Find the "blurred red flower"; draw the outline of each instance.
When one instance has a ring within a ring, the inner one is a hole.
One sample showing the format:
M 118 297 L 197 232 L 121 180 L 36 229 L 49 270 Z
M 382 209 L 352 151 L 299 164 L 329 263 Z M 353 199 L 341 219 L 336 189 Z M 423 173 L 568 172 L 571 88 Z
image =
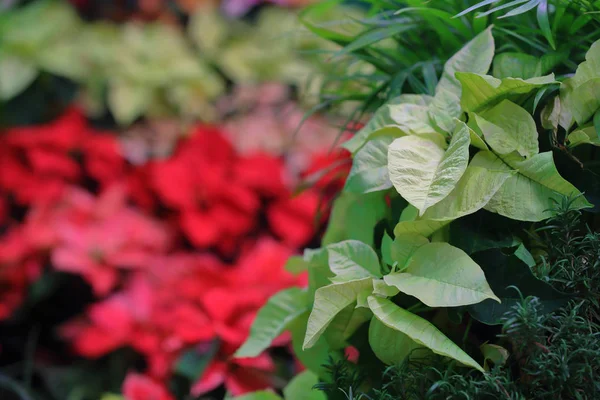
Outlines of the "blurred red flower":
M 153 380 L 149 377 L 141 374 L 133 373 L 129 373 L 125 379 L 123 386 L 123 394 L 126 400 L 174 400 L 174 397 L 169 394 L 166 387 L 162 384 Z

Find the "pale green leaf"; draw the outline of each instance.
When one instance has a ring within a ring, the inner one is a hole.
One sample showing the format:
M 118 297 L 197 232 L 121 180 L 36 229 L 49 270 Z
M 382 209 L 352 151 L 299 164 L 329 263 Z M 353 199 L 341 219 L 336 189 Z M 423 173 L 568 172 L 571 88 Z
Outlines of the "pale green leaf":
M 410 355 L 412 351 L 420 347 L 415 341 L 405 334 L 393 328 L 389 327 L 383 323 L 378 318 L 372 317 L 369 327 L 368 339 L 371 348 L 377 357 L 383 362 L 388 365 L 401 363 L 406 357 Z
M 582 85 L 593 79 L 600 78 L 600 40 L 598 40 L 592 44 L 585 57 L 585 61 L 579 65 L 574 76 L 569 81 L 569 85 L 572 87 L 577 87 Z
M 592 117 L 600 108 L 600 77 L 598 78 L 591 79 L 579 86 L 572 89 L 567 96 L 564 97 L 565 105 L 573 116 L 576 122 L 581 125 L 589 121 Z
M 471 72 L 484 74 L 488 71 L 492 61 L 494 53 L 494 41 L 491 31 L 492 27 L 490 27 L 478 35 L 468 43 L 458 52 L 451 57 L 445 64 L 443 73 L 437 86 L 435 96 L 429 107 L 429 116 L 435 126 L 444 132 L 453 132 L 456 123 L 454 119 L 460 116 L 461 110 L 460 104 L 461 90 L 461 86 L 455 75 L 458 72 L 463 72 L 467 71 Z
M 345 142 L 342 146 L 354 154 L 372 137 L 377 136 L 382 136 L 377 131 L 383 128 L 389 129 L 384 135 L 398 137 L 406 135 L 426 135 L 435 133 L 434 129 L 428 122 L 428 108 L 424 103 L 423 97 L 410 96 L 406 96 L 386 104 L 379 108 L 364 127 L 359 131 L 349 140 Z
M 509 358 L 509 353 L 506 349 L 501 346 L 493 344 L 486 343 L 482 345 L 481 344 L 480 349 L 484 357 L 484 367 L 487 372 L 489 369 L 488 361 L 492 362 L 494 366 L 503 366 Z
M 481 150 L 489 150 L 489 148 L 485 142 L 482 137 L 482 133 L 477 131 L 479 130 L 476 121 L 476 117 L 474 113 L 469 112 L 468 115 L 469 116 L 468 121 L 468 125 L 471 143 L 471 145 Z
M 241 358 L 246 357 L 254 357 L 260 354 L 271 345 L 272 341 L 282 334 L 291 322 L 308 309 L 308 301 L 306 292 L 298 288 L 290 288 L 279 292 L 270 298 L 266 304 L 259 310 L 252 325 L 249 338 L 246 341 L 235 353 L 235 357 Z
M 261 391 L 259 391 L 253 392 L 239 396 L 233 398 L 233 400 L 282 400 L 282 398 L 273 392 L 265 390 Z
M 455 75 L 458 72 L 468 72 L 484 74 L 488 72 L 493 59 L 495 47 L 492 32 L 492 27 L 490 26 L 465 45 L 464 47 L 455 54 L 445 63 L 443 72 L 439 82 L 436 88 L 436 94 L 441 91 L 446 90 L 457 95 L 460 99 L 461 86 Z
M 402 210 L 399 221 L 414 221 L 418 218 L 419 214 L 419 212 L 417 208 L 410 204 L 409 204 Z
M 329 245 L 327 247 L 329 268 L 337 277 L 330 279 L 334 282 L 339 282 L 355 280 L 370 277 L 380 277 L 381 275 L 379 260 L 375 251 L 369 246 L 357 240 L 348 240 Z
M 427 237 L 429 236 L 439 229 L 451 222 L 451 219 L 446 220 L 442 220 L 418 219 L 420 220 L 408 221 L 401 221 L 395 226 L 394 231 L 395 236 L 406 234 L 414 234 L 421 235 Z
M 391 256 L 393 261 L 397 263 L 399 269 L 402 270 L 407 266 L 409 260 L 416 251 L 421 247 L 429 243 L 429 241 L 426 237 L 416 234 L 399 234 L 396 235 L 391 247 Z
M 430 322 L 399 307 L 389 300 L 372 296 L 368 298 L 369 306 L 376 317 L 385 325 L 406 335 L 418 344 L 426 347 L 433 351 L 434 353 L 454 359 L 467 366 L 469 366 L 483 372 L 483 368 L 467 354 L 449 339 Z
M 135 121 L 135 119 L 141 116 L 150 104 L 152 100 L 152 90 L 141 84 L 135 84 L 122 80 L 115 80 L 110 84 L 108 96 L 108 105 L 111 112 L 114 116 L 116 121 L 121 125 L 128 125 Z
M 231 21 L 225 20 L 217 7 L 210 5 L 206 5 L 197 8 L 191 17 L 188 26 L 188 34 L 202 52 L 207 55 L 215 56 L 222 47 L 230 29 Z
M 350 305 L 356 302 L 359 293 L 366 289 L 372 288 L 372 278 L 366 278 L 358 280 L 333 284 L 319 288 L 315 294 L 314 304 L 308 321 L 305 339 L 304 338 L 303 350 L 312 347 L 327 328 L 337 314 Z
M 427 210 L 423 217 L 424 220 L 449 221 L 474 213 L 484 207 L 501 187 L 513 172 L 500 169 L 486 168 L 471 163 L 454 189 L 446 198 L 434 206 Z
M 527 95 L 536 89 L 549 84 L 557 83 L 554 78 L 554 74 L 525 80 L 518 78 L 510 78 L 498 79 L 490 76 L 464 72 L 460 72 L 455 75 L 461 83 L 463 88 L 461 100 L 461 104 L 464 111 L 473 112 L 479 112 L 505 99 L 513 101 L 518 101 L 523 95 Z
M 388 189 L 392 187 L 388 172 L 388 147 L 394 138 L 389 136 L 376 138 L 369 141 L 356 153 L 353 159 L 352 167 L 345 184 L 344 191 L 355 193 L 366 193 Z
M 484 208 L 509 218 L 524 221 L 540 221 L 551 216 L 550 210 L 553 206 L 553 201 L 559 200 L 563 196 L 579 195 L 580 193 L 574 186 L 560 176 L 554 164 L 552 152 L 540 153 L 524 161 L 519 155 L 507 155 L 501 159 L 492 152 L 481 151 L 472 159 L 471 166 L 478 166 L 491 170 L 505 171 L 512 173 L 490 200 Z M 573 205 L 578 208 L 584 208 L 591 205 L 581 196 Z
M 542 126 L 546 129 L 552 129 L 555 133 L 560 125 L 562 127 L 568 131 L 573 124 L 573 116 L 564 103 L 564 99 L 559 96 L 555 96 L 553 100 L 549 102 L 542 110 L 541 115 L 541 120 Z
M 331 214 L 328 227 L 322 239 L 322 244 L 325 245 L 349 239 L 355 239 L 372 246 L 374 241 L 373 234 L 373 230 L 376 224 L 386 215 L 387 207 L 384 197 L 385 192 L 375 192 L 371 193 L 358 195 L 350 193 L 344 193 L 337 198 L 334 203 Z
M 294 377 L 283 390 L 285 400 L 326 400 L 325 392 L 312 388 L 320 381 L 317 375 L 309 370 L 305 370 Z
M 494 59 L 493 66 L 493 76 L 500 79 L 505 78 L 516 78 L 527 79 L 539 76 L 541 67 L 538 62 L 538 58 L 532 55 L 522 53 L 507 52 L 496 55 Z
M 399 290 L 396 288 L 387 284 L 383 279 L 373 279 L 373 287 L 372 294 L 384 297 L 393 297 L 399 293 Z
M 358 307 L 358 295 L 357 298 L 357 304 L 351 304 L 338 313 L 328 326 L 323 335 L 331 349 L 336 350 L 342 350 L 348 346 L 348 342 L 347 341 L 356 331 L 359 328 L 372 317 L 372 313 L 368 307 Z M 358 293 L 362 296 L 365 291 Z
M 396 189 L 407 201 L 418 209 L 421 216 L 426 209 L 443 200 L 454 188 L 467 167 L 469 152 L 470 136 L 467 126 L 463 124 L 461 128 L 454 134 L 447 150 L 445 151 L 433 142 L 414 136 L 408 136 L 397 139 L 388 147 L 388 167 L 391 181 Z
M 3 55 L 0 55 L 0 100 L 6 101 L 17 95 L 23 91 L 34 81 L 38 74 L 38 70 L 36 69 L 35 65 L 17 57 Z
M 578 146 L 582 144 L 588 144 L 596 146 L 600 146 L 600 139 L 594 126 L 588 126 L 577 129 L 568 135 L 568 139 L 569 147 L 572 148 Z
M 516 151 L 521 155 L 528 158 L 539 152 L 537 127 L 533 118 L 525 109 L 508 100 L 503 100 L 502 102 L 484 112 L 480 115 L 474 114 L 477 126 L 488 144 L 497 154 L 509 154 Z
M 490 288 L 480 267 L 463 251 L 446 243 L 438 242 L 423 245 L 414 252 L 407 265 L 401 272 L 389 274 L 384 277 L 384 281 L 389 285 L 393 285 L 402 292 L 415 297 L 430 307 L 453 307 L 474 304 L 478 303 L 488 298 L 494 299 L 499 301 Z

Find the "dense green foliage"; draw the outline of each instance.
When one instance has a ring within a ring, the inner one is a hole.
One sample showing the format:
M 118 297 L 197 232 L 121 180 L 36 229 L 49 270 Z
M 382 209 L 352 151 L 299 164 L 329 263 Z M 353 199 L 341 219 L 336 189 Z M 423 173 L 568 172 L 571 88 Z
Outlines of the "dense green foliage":
M 369 89 L 359 93 L 339 93 L 331 103 L 359 100 L 362 112 L 376 106 L 372 118 L 343 146 L 353 154 L 353 165 L 342 195 L 337 199 L 321 249 L 311 249 L 289 263 L 296 270 L 308 270 L 309 288 L 290 301 L 265 307 L 253 327 L 250 339 L 237 356 L 256 356 L 284 330 L 291 329 L 296 353 L 323 381 L 319 386 L 332 398 L 467 398 L 595 398 L 599 381 L 594 359 L 598 354 L 598 238 L 592 221 L 588 235 L 579 233 L 580 218 L 591 222 L 590 211 L 597 212 L 599 172 L 595 146 L 600 145 L 600 45 L 597 16 L 586 11 L 593 3 L 535 1 L 506 2 L 505 7 L 485 2 L 489 12 L 477 14 L 460 2 L 411 2 L 389 3 L 375 2 L 365 32 L 351 37 L 306 22 L 311 30 L 343 47 L 338 53 L 371 64 L 378 72 L 363 76 Z M 344 362 L 340 352 L 350 344 L 359 350 L 358 370 Z M 329 5 L 322 5 L 304 14 L 305 19 Z M 454 39 L 468 43 L 455 48 Z M 316 364 L 330 357 L 325 367 Z
M 365 393 L 363 391 L 367 375 L 361 368 L 345 360 L 331 361 L 327 365 L 328 382 L 317 385 L 331 399 L 367 398 L 384 400 L 399 399 L 504 399 L 553 398 L 557 399 L 596 398 L 600 393 L 600 367 L 596 361 L 600 354 L 600 318 L 597 293 L 591 293 L 588 289 L 600 286 L 600 278 L 597 273 L 600 262 L 600 234 L 588 232 L 580 223 L 580 213 L 559 206 L 556 214 L 542 229 L 545 234 L 539 245 L 548 252 L 547 269 L 542 272 L 555 288 L 571 292 L 574 297 L 567 305 L 552 313 L 543 313 L 540 298 L 528 296 L 517 303 L 502 316 L 502 332 L 495 340 L 511 352 L 501 347 L 489 347 L 486 355 L 490 368 L 485 375 L 467 371 L 448 364 L 438 357 L 417 357 L 387 368 L 379 381 Z M 577 264 L 594 273 L 566 274 L 566 266 Z

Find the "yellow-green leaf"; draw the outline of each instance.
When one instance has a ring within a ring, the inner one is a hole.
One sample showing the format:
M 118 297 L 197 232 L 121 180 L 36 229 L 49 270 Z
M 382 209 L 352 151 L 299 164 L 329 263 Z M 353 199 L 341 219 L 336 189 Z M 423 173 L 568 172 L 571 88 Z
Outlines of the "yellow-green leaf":
M 306 292 L 298 288 L 289 288 L 279 292 L 270 298 L 266 304 L 259 310 L 252 325 L 249 337 L 242 346 L 235 352 L 235 357 L 254 357 L 260 354 L 271 345 L 272 341 L 282 334 L 290 323 L 308 309 L 308 301 Z
M 333 284 L 319 288 L 315 293 L 314 304 L 308 321 L 305 339 L 304 338 L 303 350 L 312 347 L 327 328 L 337 314 L 350 305 L 356 302 L 359 293 L 366 289 L 372 288 L 372 278 L 365 278 L 358 280 Z
M 376 317 L 385 325 L 406 335 L 418 344 L 426 347 L 433 351 L 434 353 L 454 359 L 467 366 L 473 367 L 482 372 L 484 371 L 482 367 L 465 352 L 442 333 L 441 331 L 428 321 L 401 308 L 389 300 L 382 298 L 371 296 L 368 299 L 369 306 Z
M 525 109 L 508 100 L 504 100 L 481 114 L 474 114 L 477 126 L 481 132 L 487 143 L 496 153 L 504 155 L 516 151 L 521 155 L 528 158 L 539 152 L 537 127 L 533 118 Z
M 393 328 L 388 327 L 377 318 L 373 317 L 370 323 L 368 337 L 371 348 L 377 357 L 383 362 L 388 365 L 400 363 L 416 349 L 420 347 L 415 341 L 405 334 Z
M 402 292 L 415 297 L 430 307 L 452 307 L 475 304 L 489 298 L 499 301 L 490 288 L 480 267 L 463 251 L 446 243 L 438 242 L 423 245 L 414 252 L 407 265 L 401 272 L 389 274 L 384 277 L 384 281 L 389 285 L 395 286 Z
M 470 137 L 468 127 L 463 123 L 453 136 L 448 149 L 445 151 L 434 142 L 415 136 L 406 136 L 395 140 L 388 148 L 388 167 L 391 181 L 396 189 L 407 201 L 418 209 L 421 216 L 426 209 L 443 200 L 454 188 L 468 166 Z
M 554 164 L 552 152 L 540 153 L 528 159 L 523 160 L 520 156 L 513 154 L 500 158 L 492 152 L 480 151 L 472 160 L 471 165 L 483 167 L 489 170 L 505 171 L 511 174 L 500 188 L 493 196 L 484 208 L 509 218 L 524 221 L 540 221 L 551 216 L 550 210 L 553 206 L 553 201 L 559 200 L 563 196 L 573 196 L 581 194 L 574 186 L 560 176 Z M 580 209 L 591 206 L 582 196 L 573 204 Z

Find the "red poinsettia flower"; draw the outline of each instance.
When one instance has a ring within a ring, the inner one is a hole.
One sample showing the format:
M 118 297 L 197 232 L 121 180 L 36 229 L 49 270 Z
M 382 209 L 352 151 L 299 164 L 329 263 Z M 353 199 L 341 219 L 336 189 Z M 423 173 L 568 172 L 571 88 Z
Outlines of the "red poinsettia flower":
M 156 381 L 145 375 L 134 373 L 129 373 L 126 377 L 122 387 L 123 394 L 126 400 L 174 400 L 174 398 L 163 384 Z
M 232 358 L 233 353 L 228 351 L 226 348 L 222 348 L 220 352 L 207 368 L 200 379 L 192 385 L 191 394 L 195 396 L 199 396 L 214 389 L 223 384 L 230 393 L 234 396 L 238 396 L 247 393 L 268 388 L 272 385 L 270 380 L 270 376 L 274 369 L 274 364 L 268 355 L 264 354 L 254 358 Z
M 180 212 L 179 219 L 181 228 L 192 244 L 201 247 L 211 247 L 248 233 L 253 228 L 260 203 L 259 195 L 248 186 L 236 179 L 234 168 L 236 157 L 231 145 L 217 129 L 205 127 L 199 127 L 188 140 L 183 141 L 171 159 L 152 164 L 152 180 L 154 188 L 164 203 Z
M 322 199 L 316 191 L 312 190 L 307 190 L 296 196 L 292 197 L 284 197 L 273 203 L 267 211 L 267 217 L 271 228 L 274 233 L 283 239 L 285 243 L 295 247 L 300 247 L 306 244 L 315 234 L 319 220 L 317 220 L 318 212 Z
M 55 225 L 58 242 L 52 252 L 52 262 L 56 269 L 82 275 L 90 284 L 97 295 L 104 295 L 117 284 L 118 269 L 144 268 L 157 252 L 164 251 L 168 245 L 168 235 L 160 224 L 127 207 L 125 203 L 125 192 L 122 187 L 116 186 L 104 192 L 93 204 L 88 218 L 82 221 L 78 219 L 63 219 Z
M 0 288 L 0 320 L 4 319 L 10 316 L 13 310 L 19 306 L 24 298 L 29 284 L 35 280 L 39 276 L 41 268 L 39 261 L 35 256 L 26 238 L 21 229 L 16 228 L 10 230 L 0 238 Z
M 122 179 L 125 174 L 125 161 L 121 152 L 119 144 L 116 137 L 109 133 L 103 133 L 90 131 L 82 145 L 82 151 L 84 155 L 84 163 L 87 173 L 104 187 L 109 185 Z

